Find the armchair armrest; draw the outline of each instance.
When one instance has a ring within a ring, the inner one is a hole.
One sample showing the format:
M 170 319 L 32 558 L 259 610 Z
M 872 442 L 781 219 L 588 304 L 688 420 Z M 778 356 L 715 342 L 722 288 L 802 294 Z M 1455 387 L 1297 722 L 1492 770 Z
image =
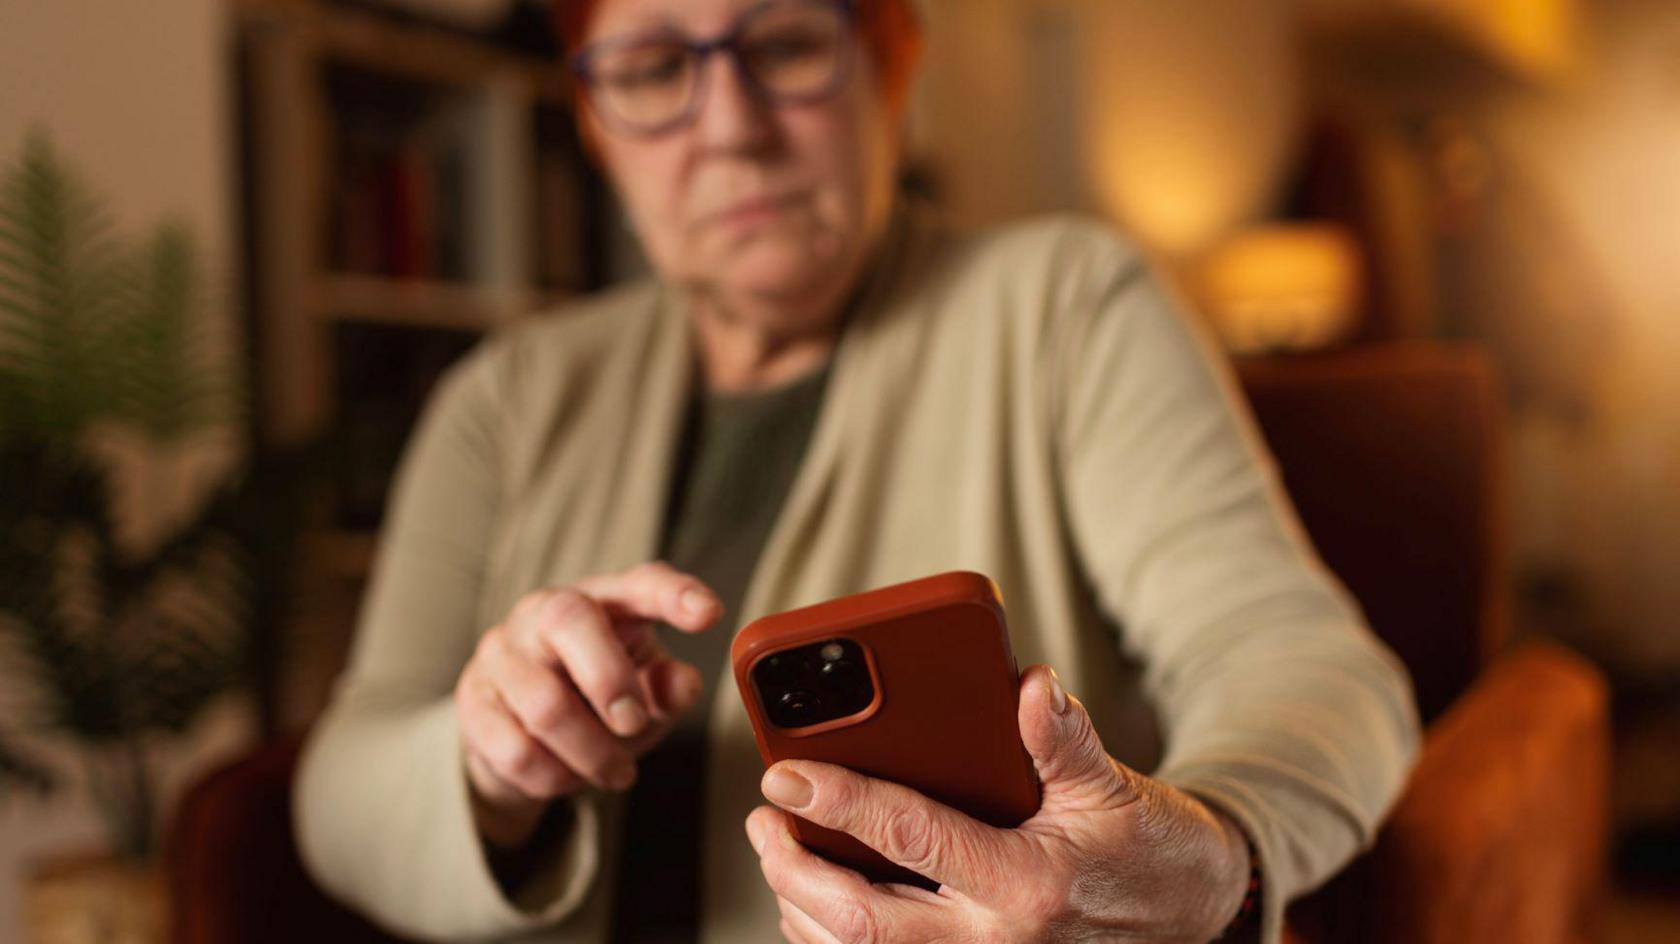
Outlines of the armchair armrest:
M 291 782 L 302 739 L 293 737 L 267 743 L 198 781 L 184 796 L 169 833 L 166 856 L 173 940 L 177 944 L 259 944 L 302 941 L 349 941 L 379 944 L 395 940 L 329 899 L 309 878 L 298 856 L 291 830 Z
M 1528 642 L 1498 659 L 1427 732 L 1421 760 L 1374 848 L 1338 879 L 1291 910 L 1290 921 L 1295 941 L 1344 940 L 1434 942 L 1517 940 L 1539 944 L 1577 940 L 1603 874 L 1609 765 L 1608 698 L 1601 675 L 1581 658 L 1551 643 Z

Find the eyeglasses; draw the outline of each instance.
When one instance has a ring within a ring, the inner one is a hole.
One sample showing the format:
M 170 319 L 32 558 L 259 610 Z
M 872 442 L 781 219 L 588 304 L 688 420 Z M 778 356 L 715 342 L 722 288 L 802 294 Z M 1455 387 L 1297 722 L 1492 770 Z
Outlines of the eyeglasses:
M 654 136 L 693 121 L 703 101 L 706 60 L 715 52 L 727 53 L 747 87 L 771 102 L 794 104 L 814 103 L 834 94 L 846 79 L 850 57 L 852 0 L 769 0 L 746 10 L 724 34 L 709 40 L 695 40 L 672 28 L 604 40 L 581 49 L 570 64 L 589 94 L 591 103 L 606 122 L 629 134 Z

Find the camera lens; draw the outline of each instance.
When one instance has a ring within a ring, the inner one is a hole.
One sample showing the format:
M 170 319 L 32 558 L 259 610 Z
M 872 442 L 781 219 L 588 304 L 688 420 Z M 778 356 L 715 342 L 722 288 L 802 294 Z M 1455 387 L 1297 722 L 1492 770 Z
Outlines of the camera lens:
M 804 689 L 795 689 L 783 693 L 776 703 L 775 723 L 783 727 L 800 727 L 815 723 L 822 719 L 822 701 L 816 694 Z
M 794 666 L 791 657 L 787 654 L 779 654 L 768 657 L 761 662 L 757 671 L 760 676 L 768 682 L 786 684 L 794 673 Z
M 820 670 L 820 675 L 826 683 L 833 685 L 854 685 L 861 675 L 860 666 L 848 659 L 840 659 L 825 663 Z
M 841 714 L 850 714 L 867 707 L 873 697 L 873 689 L 866 669 L 861 665 L 848 659 L 842 659 L 825 664 L 821 671 L 825 692 L 830 698 L 837 712 Z

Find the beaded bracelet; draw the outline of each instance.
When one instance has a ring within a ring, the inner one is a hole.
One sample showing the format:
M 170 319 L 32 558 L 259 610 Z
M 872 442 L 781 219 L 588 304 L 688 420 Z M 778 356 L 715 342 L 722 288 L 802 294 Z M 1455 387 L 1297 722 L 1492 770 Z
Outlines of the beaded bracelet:
M 1262 882 L 1259 855 L 1253 841 L 1244 836 L 1250 864 L 1249 877 L 1244 896 L 1236 913 L 1219 936 L 1219 940 L 1229 939 L 1233 935 L 1247 929 L 1259 911 L 1262 887 Z

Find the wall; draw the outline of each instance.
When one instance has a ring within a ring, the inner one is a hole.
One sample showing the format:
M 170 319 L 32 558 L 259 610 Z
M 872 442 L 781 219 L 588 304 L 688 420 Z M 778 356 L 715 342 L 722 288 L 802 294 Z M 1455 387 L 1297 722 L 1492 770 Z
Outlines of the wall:
M 89 185 L 108 198 L 115 224 L 130 234 L 172 216 L 188 222 L 206 250 L 208 272 L 225 273 L 234 258 L 228 104 L 224 0 L 113 3 L 102 0 L 0 0 L 0 162 L 14 161 L 27 129 L 42 124 Z M 0 803 L 0 941 L 21 940 L 19 889 L 23 871 L 53 852 L 96 845 L 99 825 L 86 804 L 68 795 L 45 804 L 28 799 Z M 174 456 L 145 457 L 119 443 L 106 444 L 123 458 L 132 499 L 126 506 L 125 525 L 132 540 L 143 541 L 172 517 L 184 514 L 205 480 L 229 462 L 225 444 Z M 226 705 L 206 720 L 184 746 L 162 750 L 172 786 L 244 736 L 248 721 L 238 705 Z M 24 687 L 0 677 L 0 710 L 16 719 L 15 700 Z
M 1509 430 L 1509 546 L 1522 628 L 1559 636 L 1596 658 L 1626 690 L 1673 688 L 1680 675 L 1680 589 L 1671 578 L 1680 568 L 1680 381 L 1672 366 L 1680 340 L 1680 135 L 1680 14 L 1665 0 L 1606 0 L 1585 8 L 1568 66 L 1543 75 L 1519 75 L 1441 58 L 1429 69 L 1394 60 L 1361 72 L 1357 56 L 1344 56 L 1322 80 L 1363 131 L 1368 170 L 1382 166 L 1380 226 L 1409 252 L 1387 252 L 1391 284 L 1424 314 L 1402 319 L 1432 332 L 1475 339 L 1493 351 L 1507 385 Z
M 1300 78 L 1293 58 L 1290 4 L 1229 0 L 1163 3 L 1152 0 L 928 0 L 928 54 L 913 138 L 920 152 L 931 156 L 947 200 L 966 220 L 993 221 L 1050 209 L 1083 209 L 1118 220 L 1158 251 L 1174 256 L 1191 256 L 1240 224 L 1264 214 L 1289 160 L 1296 133 Z
M 0 89 L 0 148 L 13 155 L 27 126 L 40 121 L 101 189 L 118 196 L 112 208 L 120 225 L 147 225 L 167 215 L 181 216 L 217 250 L 226 251 L 230 226 L 226 63 L 222 36 L 225 4 L 216 0 L 174 0 L 161 4 L 110 4 L 87 0 L 42 3 L 35 0 L 0 0 Z
M 1579 77 L 1548 93 L 1519 97 L 1476 117 L 1502 167 L 1509 205 L 1539 208 L 1546 213 L 1549 230 L 1525 238 L 1535 247 L 1526 263 L 1486 273 L 1480 294 L 1508 299 L 1506 309 L 1488 314 L 1490 330 L 1503 339 L 1540 334 L 1541 384 L 1568 384 L 1575 408 L 1558 411 L 1545 396 L 1515 416 L 1520 513 L 1516 538 L 1521 563 L 1530 574 L 1565 574 L 1576 639 L 1630 681 L 1680 678 L 1680 471 L 1680 150 L 1680 14 L 1666 0 L 1610 0 L 1595 6 L 1589 58 Z M 1574 309 L 1538 319 L 1523 303 L 1543 309 L 1561 275 L 1592 287 L 1569 297 Z M 1515 225 L 1488 232 L 1487 239 L 1519 238 Z

